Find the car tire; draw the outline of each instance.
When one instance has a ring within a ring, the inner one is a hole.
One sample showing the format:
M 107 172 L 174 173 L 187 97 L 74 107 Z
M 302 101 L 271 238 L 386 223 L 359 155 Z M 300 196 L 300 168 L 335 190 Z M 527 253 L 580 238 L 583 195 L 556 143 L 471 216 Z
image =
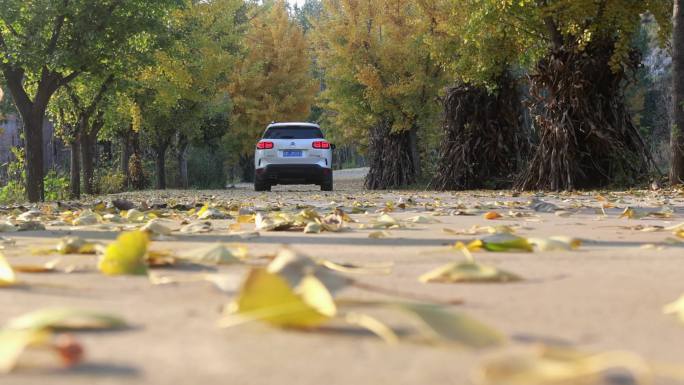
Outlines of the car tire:
M 254 190 L 258 192 L 272 191 L 271 190 L 271 185 L 267 183 L 255 181 L 254 186 Z
M 326 178 L 326 181 L 320 185 L 321 189 L 321 191 L 333 191 L 333 179 L 331 175 L 329 178 Z

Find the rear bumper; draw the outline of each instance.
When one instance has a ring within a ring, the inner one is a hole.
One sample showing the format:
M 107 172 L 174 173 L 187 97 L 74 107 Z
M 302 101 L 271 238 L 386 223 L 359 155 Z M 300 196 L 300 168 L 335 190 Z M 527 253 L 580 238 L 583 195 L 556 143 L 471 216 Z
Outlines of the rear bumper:
M 262 183 L 266 182 L 272 185 L 281 184 L 281 185 L 292 184 L 322 184 L 332 176 L 332 169 L 324 167 L 317 164 L 272 164 L 261 168 L 257 168 L 255 172 L 255 180 Z

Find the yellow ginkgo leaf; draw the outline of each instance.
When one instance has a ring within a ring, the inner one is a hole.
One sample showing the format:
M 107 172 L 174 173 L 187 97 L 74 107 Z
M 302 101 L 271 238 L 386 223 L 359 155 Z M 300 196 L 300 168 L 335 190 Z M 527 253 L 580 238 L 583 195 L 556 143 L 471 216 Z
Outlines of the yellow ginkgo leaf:
M 316 327 L 326 322 L 336 314 L 336 307 L 330 293 L 323 284 L 315 277 L 311 275 L 304 277 L 296 288 L 291 288 L 288 281 L 276 274 L 259 268 L 251 270 L 242 287 L 231 313 L 220 324 L 225 327 L 252 320 L 262 320 L 276 326 L 295 328 L 309 328 Z
M 418 318 L 421 322 L 421 326 L 427 337 L 431 338 L 437 342 L 447 342 L 454 343 L 471 348 L 484 348 L 498 346 L 505 342 L 505 337 L 498 331 L 464 314 L 447 311 L 440 307 L 435 305 L 419 304 L 395 303 L 390 306 L 409 313 Z
M 303 279 L 311 275 L 315 276 L 318 280 L 324 284 L 328 291 L 334 293 L 350 284 L 351 280 L 330 268 L 320 261 L 294 251 L 288 248 L 281 249 L 272 262 L 267 267 L 268 272 L 276 274 L 285 279 L 291 287 L 295 288 L 299 286 Z
M 16 276 L 12 268 L 5 258 L 3 254 L 0 253 L 0 287 L 7 286 L 11 286 L 17 284 Z
M 61 239 L 56 246 L 55 249 L 58 253 L 63 254 L 93 254 L 96 252 L 96 248 L 97 244 L 93 242 L 89 242 L 83 239 L 78 237 L 74 237 L 70 236 Z
M 179 255 L 178 258 L 186 260 L 195 263 L 203 264 L 222 265 L 241 263 L 241 260 L 247 257 L 247 248 L 243 246 L 228 247 L 220 243 L 206 247 Z
M 313 221 L 315 222 L 309 222 L 305 227 L 303 231 L 304 233 L 311 234 L 316 234 L 321 233 L 321 232 L 323 228 L 321 224 L 317 222 Z
M 548 238 L 528 238 L 527 241 L 532 245 L 539 251 L 568 251 L 578 249 L 581 245 L 581 240 L 575 238 L 564 236 L 553 236 Z
M 172 231 L 173 231 L 170 227 L 165 224 L 165 221 L 158 219 L 152 219 L 145 224 L 140 230 L 145 231 L 152 235 L 157 235 L 166 236 L 171 235 Z
M 116 241 L 109 245 L 100 259 L 98 265 L 99 270 L 105 274 L 110 275 L 142 275 L 147 273 L 147 265 L 145 262 L 145 257 L 149 240 L 148 235 L 144 232 L 136 231 L 121 234 Z
M 519 251 L 532 252 L 533 250 L 532 246 L 527 239 L 508 233 L 498 233 L 472 242 L 468 245 L 468 249 L 473 251 L 475 250 L 484 249 L 488 251 L 497 252 Z
M 240 224 L 254 223 L 255 219 L 255 215 L 249 214 L 245 215 L 239 215 L 237 218 L 237 223 Z
M 51 333 L 44 330 L 2 330 L 0 333 L 0 374 L 6 374 L 10 372 L 16 367 L 23 352 L 31 346 L 46 345 L 51 341 Z
M 393 229 L 402 227 L 401 223 L 399 223 L 396 219 L 391 216 L 387 214 L 382 214 L 377 218 L 372 221 L 369 224 L 361 226 L 364 228 L 377 229 Z
M 498 269 L 494 267 L 474 262 L 466 261 L 462 262 L 457 262 L 448 264 L 426 273 L 419 277 L 419 281 L 425 283 L 431 282 L 440 283 L 446 283 L 469 282 L 477 283 L 500 282 L 513 282 L 522 280 L 522 278 L 514 274 Z
M 118 329 L 125 327 L 127 323 L 118 317 L 107 314 L 86 310 L 70 308 L 47 308 L 31 312 L 10 320 L 4 327 L 8 330 L 42 330 L 46 329 L 61 330 L 95 330 Z
M 684 322 L 684 294 L 678 300 L 665 306 L 663 310 L 665 314 L 677 315 L 682 322 Z
M 83 212 L 71 222 L 75 226 L 81 226 L 94 225 L 98 223 L 102 222 L 102 218 L 100 215 L 89 210 Z
M 0 222 L 0 232 L 14 232 L 18 231 L 18 227 L 9 222 Z

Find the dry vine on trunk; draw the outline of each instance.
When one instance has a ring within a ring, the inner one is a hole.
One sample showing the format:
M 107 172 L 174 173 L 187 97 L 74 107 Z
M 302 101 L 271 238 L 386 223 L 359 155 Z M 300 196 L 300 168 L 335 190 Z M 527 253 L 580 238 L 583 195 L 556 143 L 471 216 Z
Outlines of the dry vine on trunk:
M 444 100 L 445 117 L 444 128 L 444 139 L 441 146 L 438 168 L 431 184 L 433 188 L 440 190 L 461 190 L 483 188 L 511 188 L 513 176 L 520 170 L 523 157 L 529 147 L 528 141 L 529 135 L 523 131 L 521 120 L 522 110 L 520 93 L 514 80 L 509 75 L 504 75 L 498 80 L 499 89 L 493 93 L 482 87 L 462 84 L 449 89 Z
M 653 162 L 649 151 L 626 110 L 623 93 L 628 74 L 638 66 L 639 59 L 635 53 L 622 65 L 627 70 L 615 71 L 610 67 L 610 60 L 614 51 L 612 41 L 599 40 L 582 50 L 573 47 L 556 49 L 538 64 L 535 73 L 531 75 L 531 107 L 539 140 L 526 169 L 516 181 L 516 188 L 527 190 L 568 190 L 603 187 L 612 184 L 634 184 L 646 180 Z
M 417 172 L 412 154 L 411 139 L 411 134 L 409 130 L 396 133 L 391 131 L 391 123 L 387 120 L 383 120 L 370 130 L 369 153 L 369 165 L 370 169 L 365 181 L 365 187 L 371 190 L 390 189 L 409 185 L 416 182 Z

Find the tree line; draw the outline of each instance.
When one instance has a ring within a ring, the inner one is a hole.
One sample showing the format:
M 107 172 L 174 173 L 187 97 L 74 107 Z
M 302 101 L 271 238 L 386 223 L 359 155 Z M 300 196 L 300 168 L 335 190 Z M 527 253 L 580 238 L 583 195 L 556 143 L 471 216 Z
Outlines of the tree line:
M 271 121 L 305 120 L 320 121 L 330 139 L 364 154 L 370 168 L 365 187 L 372 189 L 398 188 L 425 182 L 435 189 L 513 188 L 528 190 L 566 190 L 645 183 L 664 174 L 630 105 L 629 95 L 645 59 L 637 41 L 647 32 L 672 59 L 672 107 L 669 179 L 674 185 L 684 181 L 684 127 L 682 59 L 684 35 L 678 0 L 418 0 L 307 0 L 301 8 L 283 1 L 217 0 L 39 0 L 35 1 L 7 0 L 0 11 L 0 83 L 23 121 L 26 197 L 33 202 L 44 199 L 43 124 L 48 118 L 70 150 L 70 192 L 73 198 L 94 193 L 98 142 L 116 148 L 116 164 L 130 188 L 145 188 L 147 175 L 154 175 L 154 187 L 166 189 L 168 164 L 174 164 L 174 187 L 189 187 L 189 158 L 205 156 L 204 147 L 221 156 L 206 161 L 205 168 L 230 165 L 247 180 L 252 174 L 253 147 L 264 127 Z

